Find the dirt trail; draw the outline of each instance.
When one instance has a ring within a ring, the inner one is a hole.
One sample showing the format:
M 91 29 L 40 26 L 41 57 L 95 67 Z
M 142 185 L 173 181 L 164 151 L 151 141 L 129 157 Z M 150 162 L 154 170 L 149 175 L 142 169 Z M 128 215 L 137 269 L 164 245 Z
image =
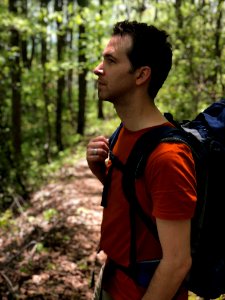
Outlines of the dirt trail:
M 59 300 L 68 299 L 87 300 L 91 299 L 92 291 L 89 286 L 92 268 L 95 257 L 98 241 L 102 210 L 100 206 L 102 186 L 94 177 L 88 168 L 85 160 L 81 160 L 75 166 L 64 166 L 60 171 L 57 181 L 49 184 L 33 194 L 28 210 L 22 210 L 11 226 L 0 227 L 0 299 L 40 299 Z M 97 270 L 101 263 L 101 256 L 98 260 Z
M 102 214 L 102 209 L 100 205 L 102 188 L 101 184 L 91 173 L 85 160 L 80 160 L 75 166 L 65 165 L 57 175 L 53 182 L 48 184 L 32 195 L 29 208 L 25 210 L 20 207 L 18 198 L 17 205 L 20 209 L 18 216 L 9 224 L 8 220 L 4 224 L 0 224 L 0 300 L 12 299 L 41 300 L 91 300 L 93 291 L 90 287 L 91 274 L 96 256 L 96 250 L 99 239 L 99 233 Z M 96 275 L 104 259 L 103 255 L 97 255 Z M 190 293 L 189 300 L 199 300 L 202 299 Z

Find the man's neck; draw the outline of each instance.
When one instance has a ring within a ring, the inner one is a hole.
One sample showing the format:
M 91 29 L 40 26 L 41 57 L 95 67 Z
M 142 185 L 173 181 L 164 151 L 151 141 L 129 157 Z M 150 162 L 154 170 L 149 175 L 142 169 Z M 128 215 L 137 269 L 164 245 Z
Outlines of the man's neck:
M 137 131 L 146 128 L 163 124 L 163 123 L 167 122 L 166 118 L 164 116 L 159 110 L 154 103 L 154 102 L 147 98 L 142 100 L 138 99 L 137 101 L 129 101 L 129 104 L 124 105 L 114 104 L 116 110 L 118 115 L 126 128 L 129 130 L 133 131 Z

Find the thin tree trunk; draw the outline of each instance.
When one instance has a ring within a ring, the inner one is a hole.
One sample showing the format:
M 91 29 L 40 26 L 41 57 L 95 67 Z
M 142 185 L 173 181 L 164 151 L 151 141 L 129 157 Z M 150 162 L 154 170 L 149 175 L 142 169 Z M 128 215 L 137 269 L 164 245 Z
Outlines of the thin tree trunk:
M 68 70 L 67 79 L 67 84 L 68 102 L 68 107 L 70 112 L 71 118 L 71 124 L 74 129 L 75 126 L 75 119 L 76 119 L 74 107 L 73 102 L 73 94 L 72 90 L 73 84 L 73 68 L 72 68 Z M 73 49 L 72 44 L 73 46 L 73 30 L 72 28 L 68 28 L 67 31 L 68 42 L 69 52 L 70 50 L 69 55 L 71 61 L 72 59 L 72 55 Z M 70 20 L 74 15 L 74 11 L 73 13 L 68 13 L 67 18 L 67 22 L 69 25 Z M 68 5 L 73 5 L 73 0 L 68 0 Z
M 222 47 L 220 44 L 222 28 L 222 18 L 223 14 L 222 5 L 224 1 L 225 0 L 219 0 L 218 3 L 217 8 L 217 12 L 216 16 L 217 16 L 216 22 L 215 35 L 215 51 L 216 65 L 214 70 L 214 74 L 212 79 L 212 83 L 215 88 L 213 89 L 216 91 L 216 87 L 218 78 L 221 74 L 222 76 L 222 67 L 220 63 L 219 62 L 221 61 Z M 212 96 L 215 102 L 217 96 L 215 91 L 213 96 L 212 94 Z
M 81 70 L 79 73 L 78 79 L 79 93 L 78 102 L 79 106 L 78 115 L 78 122 L 77 133 L 81 134 L 82 135 L 84 134 L 85 122 L 85 113 L 86 99 L 87 85 L 86 78 L 87 70 L 85 66 L 86 62 L 86 57 L 84 53 L 84 48 L 83 43 L 85 39 L 85 27 L 82 23 L 79 27 L 79 44 L 78 48 L 79 52 L 78 56 L 79 66 Z
M 59 77 L 57 81 L 57 86 L 56 107 L 56 144 L 59 152 L 63 150 L 62 135 L 62 113 L 63 97 L 63 93 L 65 86 L 65 82 L 64 73 L 63 75 L 59 75 Z M 62 60 L 63 53 L 65 41 L 65 36 L 62 32 L 62 23 L 61 23 L 57 21 L 57 28 L 58 32 L 57 37 L 57 56 L 59 65 Z M 63 0 L 55 0 L 55 9 L 58 13 L 63 11 Z
M 42 89 L 44 99 L 45 107 L 45 112 L 44 121 L 46 130 L 45 131 L 45 144 L 44 148 L 45 154 L 45 158 L 47 162 L 50 162 L 50 158 L 51 138 L 51 127 L 49 117 L 48 107 L 50 102 L 48 91 L 48 81 L 46 75 L 46 64 L 48 60 L 47 57 L 47 37 L 46 33 L 42 33 L 41 42 L 41 62 L 43 70 L 43 74 Z M 41 0 L 41 8 L 47 10 L 47 4 L 46 0 Z M 42 22 L 42 26 L 44 26 L 47 30 L 47 24 L 45 20 L 43 18 Z
M 65 85 L 65 81 L 64 74 L 62 77 L 61 75 L 57 81 L 57 89 L 56 108 L 56 142 L 58 149 L 58 151 L 62 151 L 63 150 L 62 135 L 62 109 L 63 97 L 63 93 Z
M 31 46 L 30 57 L 28 57 L 28 43 L 27 38 L 22 36 L 21 39 L 21 54 L 23 62 L 24 67 L 28 69 L 32 68 L 31 67 L 32 62 L 34 55 L 35 44 L 35 40 L 34 35 L 31 39 Z M 22 0 L 21 3 L 22 13 L 25 19 L 26 17 L 27 19 L 28 5 L 28 0 Z
M 20 58 L 19 51 L 14 57 L 11 63 L 11 70 L 10 68 L 11 76 L 12 101 L 12 133 L 13 147 L 16 160 L 19 160 L 21 153 L 21 77 Z M 19 33 L 16 29 L 12 27 L 11 31 L 10 44 L 11 47 L 19 48 L 20 44 L 20 40 Z M 17 0 L 9 0 L 9 11 L 13 13 L 17 13 Z
M 154 21 L 155 23 L 158 19 L 158 4 L 159 0 L 156 0 L 156 5 L 155 10 Z
M 11 80 L 12 98 L 12 126 L 11 124 L 12 132 L 13 156 L 11 163 L 12 167 L 15 169 L 15 173 L 16 181 L 21 188 L 20 192 L 24 198 L 28 198 L 28 193 L 22 179 L 21 158 L 22 153 L 21 152 L 21 78 L 20 55 L 20 50 L 18 51 L 11 62 L 10 69 Z M 20 36 L 18 31 L 12 27 L 11 30 L 10 43 L 10 47 L 14 47 L 14 49 L 20 49 Z M 19 2 L 16 0 L 9 0 L 8 4 L 8 8 L 9 12 L 16 14 L 17 12 L 17 6 Z
M 98 119 L 104 119 L 103 106 L 103 101 L 99 99 L 98 102 Z M 99 4 L 100 8 L 99 12 L 102 19 L 103 10 L 102 12 L 102 7 L 104 3 L 104 0 L 99 0 Z M 102 38 L 102 36 L 99 36 L 99 40 L 103 39 Z

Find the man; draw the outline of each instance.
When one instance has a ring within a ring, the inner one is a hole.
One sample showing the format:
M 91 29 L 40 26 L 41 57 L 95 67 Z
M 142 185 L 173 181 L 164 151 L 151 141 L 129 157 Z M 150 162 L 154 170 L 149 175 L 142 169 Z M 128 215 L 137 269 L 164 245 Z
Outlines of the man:
M 190 221 L 194 212 L 196 200 L 196 182 L 193 157 L 187 145 L 175 143 L 162 143 L 157 146 L 148 159 L 144 175 L 137 183 L 136 188 L 139 201 L 146 213 L 155 220 L 159 238 L 158 242 L 140 219 L 136 219 L 136 242 L 137 262 L 160 260 L 147 288 L 140 286 L 125 270 L 129 267 L 130 236 L 129 204 L 123 193 L 121 184 L 122 174 L 120 170 L 113 168 L 107 198 L 107 204 L 104 209 L 101 230 L 100 249 L 106 253 L 107 257 L 106 265 L 113 261 L 115 266 L 113 271 L 103 273 L 101 299 L 124 300 L 184 300 L 188 299 L 188 293 L 182 283 L 191 266 L 190 241 Z M 154 27 L 143 23 L 125 21 L 117 23 L 114 27 L 112 36 L 103 53 L 103 61 L 95 68 L 94 72 L 98 77 L 98 91 L 99 99 L 112 102 L 123 125 L 112 152 L 124 163 L 137 139 L 145 132 L 159 126 L 172 126 L 156 106 L 154 99 L 166 79 L 172 65 L 172 52 L 167 33 Z M 105 162 L 108 157 L 109 147 L 107 137 L 100 136 L 90 140 L 87 149 L 87 159 L 90 169 L 100 181 L 104 184 L 108 170 L 111 165 L 109 160 L 107 166 Z M 99 289 L 95 293 L 94 299 L 98 299 Z

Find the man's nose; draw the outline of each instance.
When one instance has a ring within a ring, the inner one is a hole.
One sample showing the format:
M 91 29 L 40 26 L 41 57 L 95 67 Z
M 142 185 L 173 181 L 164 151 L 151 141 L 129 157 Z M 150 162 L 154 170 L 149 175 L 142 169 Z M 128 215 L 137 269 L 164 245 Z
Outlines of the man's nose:
M 102 75 L 103 73 L 103 63 L 101 62 L 93 71 L 95 75 Z

